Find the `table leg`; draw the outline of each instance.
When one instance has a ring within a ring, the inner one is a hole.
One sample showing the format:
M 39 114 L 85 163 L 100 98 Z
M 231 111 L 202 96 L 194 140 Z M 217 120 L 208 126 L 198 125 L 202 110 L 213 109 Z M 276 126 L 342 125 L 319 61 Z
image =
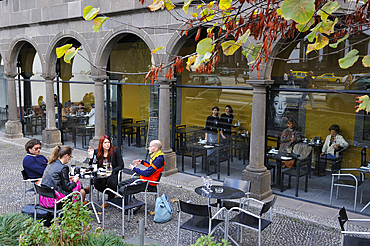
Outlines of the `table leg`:
M 140 127 L 137 127 L 136 130 L 136 147 L 141 147 L 141 136 Z
M 93 180 L 91 177 L 89 185 L 90 192 L 89 197 L 89 202 L 84 206 L 89 206 L 89 204 L 92 208 L 97 220 L 98 224 L 100 224 L 101 223 L 98 215 L 96 210 L 94 202 L 93 201 Z M 97 203 L 96 205 L 99 206 Z

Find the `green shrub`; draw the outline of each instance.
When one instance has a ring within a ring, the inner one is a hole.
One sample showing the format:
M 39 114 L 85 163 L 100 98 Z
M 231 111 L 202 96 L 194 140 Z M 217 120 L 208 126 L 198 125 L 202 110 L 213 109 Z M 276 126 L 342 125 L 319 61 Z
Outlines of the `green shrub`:
M 190 245 L 193 246 L 227 246 L 232 245 L 227 241 L 224 240 L 226 239 L 222 239 L 222 243 L 217 243 L 214 241 L 214 237 L 213 237 L 209 234 L 207 235 L 203 235 L 195 241 L 195 244 Z
M 28 223 L 24 222 L 30 217 L 26 214 L 6 214 L 2 216 L 0 216 L 0 245 L 18 245 L 18 239 L 20 234 L 28 227 Z

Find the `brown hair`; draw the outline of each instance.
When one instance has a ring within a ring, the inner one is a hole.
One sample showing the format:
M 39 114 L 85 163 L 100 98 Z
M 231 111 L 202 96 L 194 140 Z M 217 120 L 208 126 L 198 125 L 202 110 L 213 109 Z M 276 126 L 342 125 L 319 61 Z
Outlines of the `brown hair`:
M 49 159 L 48 165 L 49 164 L 56 161 L 57 159 L 62 157 L 66 154 L 71 155 L 73 148 L 69 146 L 65 145 L 61 145 L 63 146 L 56 146 L 53 151 Z
M 294 131 L 295 130 L 299 129 L 298 128 L 296 122 L 293 120 L 288 120 L 287 124 L 292 123 Z
M 29 140 L 25 145 L 25 148 L 28 153 L 28 150 L 33 148 L 35 145 L 39 144 L 41 147 L 41 142 L 37 139 L 33 139 Z
M 110 162 L 113 156 L 113 149 L 115 149 L 117 148 L 112 145 L 112 142 L 109 136 L 105 135 L 102 135 L 99 141 L 97 155 L 98 162 L 101 163 L 99 164 L 103 163 L 104 156 L 104 152 L 103 143 L 106 139 L 108 139 L 110 143 L 110 147 L 108 151 L 108 155 L 107 157 Z

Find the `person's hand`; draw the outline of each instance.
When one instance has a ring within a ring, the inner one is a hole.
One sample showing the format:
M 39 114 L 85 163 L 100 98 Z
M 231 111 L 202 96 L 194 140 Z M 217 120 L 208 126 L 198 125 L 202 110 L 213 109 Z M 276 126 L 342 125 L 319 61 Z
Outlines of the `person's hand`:
M 79 177 L 77 176 L 73 176 L 73 180 L 76 184 L 79 180 Z
M 291 137 L 293 138 L 290 138 L 290 141 L 293 142 L 295 141 L 295 138 Z
M 94 150 L 90 147 L 89 146 L 88 153 L 90 157 L 90 159 L 92 159 L 94 154 Z
M 323 151 L 320 155 L 321 158 L 325 153 Z
M 130 163 L 129 167 L 132 172 L 133 170 L 134 167 L 137 167 L 135 166 L 131 164 Z
M 222 135 L 222 138 L 225 139 L 226 139 L 226 136 Z
M 135 167 L 140 164 L 141 164 L 142 160 L 140 159 L 135 159 L 137 160 L 133 160 L 133 164 L 135 164 Z
M 69 179 L 70 183 L 71 181 L 72 183 L 74 176 L 70 176 Z
M 332 146 L 334 147 L 332 148 L 337 149 L 339 146 L 339 144 L 336 144 Z

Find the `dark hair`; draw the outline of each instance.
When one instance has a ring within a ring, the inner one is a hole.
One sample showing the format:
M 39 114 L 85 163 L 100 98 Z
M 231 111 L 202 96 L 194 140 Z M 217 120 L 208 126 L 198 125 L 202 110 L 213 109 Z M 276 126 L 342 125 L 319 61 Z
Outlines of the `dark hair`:
M 102 135 L 99 141 L 97 154 L 97 158 L 99 163 L 103 163 L 104 153 L 103 143 L 107 138 L 110 142 L 110 147 L 108 151 L 108 155 L 107 157 L 110 162 L 113 155 L 113 149 L 115 149 L 117 148 L 113 146 L 110 137 L 106 135 Z
M 71 102 L 68 101 L 64 103 L 64 107 L 67 108 L 65 107 L 70 107 L 71 106 Z
M 231 106 L 230 105 L 226 105 L 225 108 L 229 108 L 230 113 L 233 114 L 233 110 Z
M 340 127 L 336 124 L 334 124 L 330 126 L 329 131 L 334 130 L 335 130 L 337 134 L 340 132 Z
M 55 162 L 58 158 L 62 158 L 65 154 L 71 155 L 73 150 L 73 148 L 69 146 L 65 145 L 61 145 L 63 146 L 56 146 L 53 151 L 49 159 L 48 165 L 49 164 Z
M 292 123 L 294 131 L 295 130 L 299 129 L 298 128 L 296 122 L 293 120 L 289 120 L 288 119 L 287 124 Z
M 214 106 L 213 108 L 212 106 L 212 112 L 214 109 L 218 109 L 216 110 L 219 111 L 219 107 L 218 106 Z M 218 117 L 218 112 L 217 115 Z
M 28 150 L 33 148 L 34 146 L 39 144 L 40 145 L 41 145 L 41 141 L 40 141 L 37 139 L 33 139 L 29 140 L 25 145 L 25 148 L 28 153 Z

